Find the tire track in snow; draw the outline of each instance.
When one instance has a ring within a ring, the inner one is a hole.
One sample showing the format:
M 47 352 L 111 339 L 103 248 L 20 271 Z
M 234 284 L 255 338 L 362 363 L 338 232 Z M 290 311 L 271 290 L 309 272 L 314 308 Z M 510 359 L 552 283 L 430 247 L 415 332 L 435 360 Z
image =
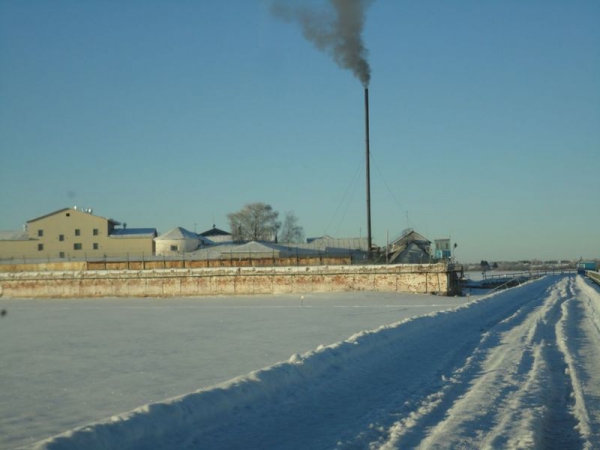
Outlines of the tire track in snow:
M 408 433 L 402 423 L 396 424 L 390 431 L 390 439 L 380 448 L 384 449 L 405 448 L 541 448 L 582 448 L 581 438 L 574 430 L 577 422 L 571 413 L 571 384 L 564 371 L 566 365 L 557 345 L 556 326 L 561 318 L 561 306 L 569 297 L 566 287 L 569 282 L 565 279 L 541 295 L 535 296 L 515 314 L 501 322 L 482 338 L 481 343 L 463 367 L 459 368 L 452 377 L 453 385 L 446 386 L 442 391 L 426 398 L 419 411 L 426 411 Z
M 585 448 L 585 441 L 578 431 L 579 423 L 578 418 L 573 414 L 575 403 L 573 386 L 574 382 L 572 378 L 568 363 L 570 356 L 564 345 L 565 338 L 562 331 L 572 318 L 566 312 L 566 307 L 573 299 L 575 295 L 573 288 L 573 278 L 569 277 L 561 281 L 559 285 L 562 289 L 560 297 L 554 304 L 547 328 L 547 340 L 543 355 L 548 363 L 549 376 L 548 385 L 545 391 L 549 394 L 546 401 L 547 413 L 545 418 L 542 439 L 543 448 L 560 450 Z
M 431 433 L 430 429 L 443 424 L 453 404 L 467 395 L 472 388 L 471 383 L 483 370 L 483 365 L 487 356 L 488 349 L 493 348 L 501 344 L 500 337 L 500 331 L 511 327 L 522 322 L 537 304 L 533 302 L 526 302 L 518 311 L 491 327 L 490 331 L 483 333 L 477 347 L 466 359 L 463 365 L 457 368 L 445 384 L 439 391 L 429 394 L 419 405 L 415 405 L 406 418 L 392 427 L 389 440 L 382 448 L 387 449 L 400 448 L 415 448 Z M 488 369 L 488 374 L 493 377 L 496 369 Z M 486 418 L 480 416 L 477 420 L 481 421 Z M 526 364 L 525 357 L 520 365 Z M 509 390 L 511 386 L 505 386 L 504 389 Z
M 562 323 L 558 330 L 559 337 L 558 341 L 565 358 L 572 385 L 573 412 L 578 421 L 577 429 L 584 440 L 584 449 L 588 450 L 600 448 L 600 384 L 598 377 L 600 370 L 600 334 L 598 310 L 600 303 L 600 292 L 596 286 L 591 284 L 579 275 L 571 286 L 573 298 L 563 304 L 563 316 L 570 318 Z
M 494 340 L 487 330 L 492 329 L 502 322 L 518 322 L 524 320 L 528 312 L 536 306 L 527 297 L 517 293 L 502 292 L 474 305 L 469 306 L 463 311 L 454 311 L 458 315 L 464 312 L 466 317 L 449 317 L 448 327 L 442 329 L 440 335 L 434 335 L 434 330 L 430 331 L 427 342 L 435 342 L 441 349 L 443 357 L 433 354 L 428 349 L 417 349 L 418 358 L 437 358 L 436 371 L 422 371 L 419 378 L 421 382 L 418 387 L 409 389 L 399 389 L 397 393 L 390 393 L 386 404 L 380 407 L 383 411 L 382 417 L 376 417 L 369 425 L 369 429 L 357 434 L 355 438 L 340 442 L 336 448 L 340 449 L 351 448 L 395 448 L 399 437 L 402 443 L 401 448 L 414 448 L 424 437 L 429 426 L 442 419 L 444 405 L 452 398 L 461 395 L 456 374 L 466 370 L 465 365 L 469 367 L 482 357 L 482 352 L 476 351 L 481 339 Z M 547 289 L 542 285 L 530 283 L 524 289 L 535 293 L 534 298 L 538 298 Z M 462 367 L 452 376 L 447 376 L 457 367 Z

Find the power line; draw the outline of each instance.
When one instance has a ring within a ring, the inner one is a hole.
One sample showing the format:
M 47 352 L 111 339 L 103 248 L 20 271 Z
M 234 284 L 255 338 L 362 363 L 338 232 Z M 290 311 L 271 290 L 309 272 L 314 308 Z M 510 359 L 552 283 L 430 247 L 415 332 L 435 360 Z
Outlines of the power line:
M 342 198 L 341 202 L 338 203 L 336 209 L 329 222 L 325 230 L 325 234 L 327 234 L 332 224 L 335 220 L 339 213 L 341 208 L 345 205 L 345 208 L 343 213 L 339 220 L 336 230 L 336 235 L 341 225 L 341 224 L 345 217 L 349 208 L 350 202 L 354 196 L 357 187 L 358 177 L 359 174 L 363 165 L 361 160 L 360 160 L 353 176 Z

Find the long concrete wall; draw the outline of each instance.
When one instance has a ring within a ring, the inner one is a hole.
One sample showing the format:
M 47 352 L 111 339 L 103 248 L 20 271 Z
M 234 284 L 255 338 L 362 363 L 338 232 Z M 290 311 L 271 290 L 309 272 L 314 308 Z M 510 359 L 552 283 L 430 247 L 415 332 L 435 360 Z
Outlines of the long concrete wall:
M 155 257 L 151 259 L 130 259 L 108 260 L 104 259 L 85 261 L 52 261 L 32 263 L 6 263 L 0 264 L 0 272 L 29 272 L 52 271 L 118 270 L 147 270 L 170 269 L 189 269 L 235 267 L 266 267 L 351 265 L 352 261 L 351 256 L 300 256 L 302 257 L 268 258 L 231 258 L 198 260 L 192 259 L 161 259 Z
M 28 298 L 32 297 L 49 298 L 128 297 L 174 297 L 215 295 L 299 293 L 343 291 L 372 291 L 430 293 L 445 295 L 455 294 L 452 274 L 443 263 L 423 265 L 360 266 L 260 267 L 251 267 L 196 269 L 63 271 L 0 273 L 0 296 L 12 298 Z

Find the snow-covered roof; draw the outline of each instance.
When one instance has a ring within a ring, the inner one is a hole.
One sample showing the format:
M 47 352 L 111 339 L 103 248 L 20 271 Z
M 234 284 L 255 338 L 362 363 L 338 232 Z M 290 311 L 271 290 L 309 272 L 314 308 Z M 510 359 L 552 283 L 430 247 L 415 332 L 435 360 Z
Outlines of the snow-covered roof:
M 28 240 L 29 238 L 28 234 L 26 231 L 18 230 L 16 231 L 0 231 L 0 240 L 3 241 L 13 241 Z
M 312 248 L 324 250 L 327 248 L 331 248 L 349 250 L 368 250 L 368 238 L 364 237 L 352 238 L 335 238 L 328 236 L 306 239 L 309 246 L 305 248 Z
M 114 238 L 123 238 L 146 237 L 156 237 L 157 232 L 155 228 L 126 228 L 124 229 L 116 229 L 108 236 Z
M 253 254 L 275 254 L 281 256 L 310 255 L 322 254 L 323 252 L 332 253 L 339 253 L 348 254 L 348 249 L 325 246 L 321 247 L 310 244 L 282 244 L 251 241 L 243 244 L 225 246 L 221 251 L 222 254 L 232 255 L 244 253 Z
M 351 252 L 356 252 L 361 250 L 350 250 L 347 248 L 341 248 L 322 246 L 311 244 L 279 244 L 268 242 L 261 242 L 251 241 L 246 243 L 223 242 L 216 242 L 214 245 L 200 249 L 190 253 L 191 257 L 197 259 L 213 259 L 237 257 L 256 257 L 273 255 L 277 257 L 310 256 L 327 254 L 332 255 L 342 255 L 346 256 Z
M 423 244 L 432 244 L 429 240 L 417 232 L 409 229 L 404 232 L 401 236 L 391 242 L 390 245 L 394 246 L 398 245 L 402 245 L 411 242 L 417 242 Z
M 251 241 L 244 244 L 230 246 L 221 253 L 229 253 L 233 254 L 238 253 L 274 253 L 278 254 L 282 250 L 278 245 L 269 243 L 264 243 L 253 241 Z
M 158 236 L 155 240 L 180 240 L 189 239 L 200 240 L 199 236 L 195 233 L 189 231 L 181 227 L 177 227 L 169 231 Z
M 206 247 L 202 247 L 192 252 L 189 252 L 190 257 L 194 259 L 218 259 L 221 257 L 222 251 L 228 247 L 230 247 L 234 244 L 231 242 L 219 244 L 218 242 L 216 245 L 211 245 Z

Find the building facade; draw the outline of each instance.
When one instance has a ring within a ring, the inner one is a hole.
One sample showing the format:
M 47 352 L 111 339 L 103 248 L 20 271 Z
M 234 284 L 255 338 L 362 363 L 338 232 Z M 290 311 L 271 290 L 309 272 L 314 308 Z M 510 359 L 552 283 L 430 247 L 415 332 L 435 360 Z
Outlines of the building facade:
M 441 260 L 449 260 L 451 257 L 451 241 L 448 237 L 443 239 L 435 239 L 435 255 L 436 259 Z
M 37 259 L 60 259 L 108 257 L 118 257 L 154 255 L 155 251 L 154 238 L 158 235 L 155 228 L 127 229 L 125 225 L 119 228 L 121 224 L 115 220 L 93 215 L 91 210 L 85 210 L 74 208 L 65 208 L 28 221 L 25 232 L 11 234 L 4 232 L 0 237 L 0 259 L 18 258 Z

